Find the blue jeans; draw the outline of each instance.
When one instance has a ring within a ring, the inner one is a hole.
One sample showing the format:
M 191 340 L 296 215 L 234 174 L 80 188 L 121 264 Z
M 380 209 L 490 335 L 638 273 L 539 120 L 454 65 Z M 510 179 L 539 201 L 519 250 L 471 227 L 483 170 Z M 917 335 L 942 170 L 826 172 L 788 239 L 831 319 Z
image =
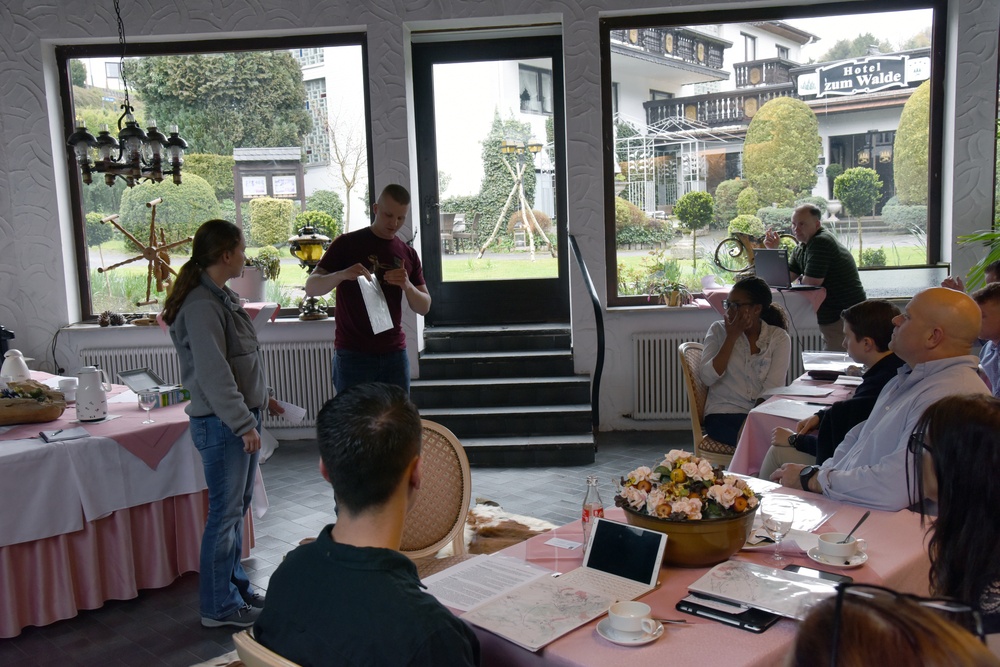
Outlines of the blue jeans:
M 201 545 L 199 598 L 201 615 L 207 618 L 220 619 L 233 613 L 244 605 L 244 595 L 250 595 L 250 582 L 241 563 L 244 517 L 250 506 L 259 452 L 246 454 L 242 437 L 237 435 L 215 415 L 204 417 L 190 417 L 190 426 L 193 442 L 201 454 L 209 496 L 209 510 Z M 254 410 L 259 429 L 260 414 Z
M 712 438 L 717 441 L 732 446 L 736 448 L 740 432 L 748 414 L 728 413 L 705 414 L 704 421 L 705 432 Z
M 381 382 L 398 385 L 408 393 L 410 388 L 410 372 L 407 351 L 401 350 L 384 354 L 373 354 L 337 349 L 334 354 L 332 365 L 332 381 L 337 393 L 341 393 L 349 387 L 370 382 Z

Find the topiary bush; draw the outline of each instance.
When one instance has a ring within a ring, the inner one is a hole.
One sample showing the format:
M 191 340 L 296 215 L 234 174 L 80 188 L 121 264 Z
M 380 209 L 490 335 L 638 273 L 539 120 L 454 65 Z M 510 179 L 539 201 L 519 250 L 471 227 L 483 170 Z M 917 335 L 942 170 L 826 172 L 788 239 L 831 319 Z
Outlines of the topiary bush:
M 714 204 L 712 196 L 708 192 L 694 191 L 685 194 L 676 202 L 673 212 L 684 228 L 692 232 L 692 267 L 696 261 L 697 253 L 697 245 L 696 238 L 697 230 L 707 226 L 713 218 Z
M 158 227 L 163 228 L 167 243 L 193 235 L 199 226 L 207 220 L 221 217 L 221 210 L 212 187 L 206 180 L 194 174 L 185 174 L 181 185 L 166 181 L 159 183 L 145 182 L 126 190 L 122 196 L 119 223 L 142 242 L 148 241 L 151 209 L 145 204 L 157 198 L 162 198 L 156 209 L 156 222 Z
M 113 235 L 119 232 L 109 223 L 102 224 L 100 221 L 105 215 L 95 212 L 86 213 L 85 220 L 85 234 L 88 247 L 97 246 L 112 239 Z
M 232 156 L 201 153 L 185 154 L 183 168 L 183 177 L 186 178 L 188 174 L 195 174 L 205 179 L 213 188 L 217 198 L 221 200 L 226 199 L 232 199 L 234 195 L 234 175 L 233 170 L 235 161 Z
M 293 210 L 292 202 L 286 199 L 279 199 L 264 197 L 254 198 L 249 202 L 250 220 L 250 235 L 255 245 L 276 245 L 285 243 L 292 234 L 291 226 Z
M 757 191 L 763 205 L 776 203 L 780 206 L 789 206 L 794 199 L 794 193 L 811 190 L 817 182 L 816 168 L 822 147 L 818 129 L 818 121 L 813 111 L 803 101 L 788 97 L 777 97 L 762 105 L 749 124 L 744 145 L 743 167 L 748 181 Z
M 713 226 L 720 228 L 725 226 L 740 213 L 737 209 L 738 205 L 738 197 L 750 186 L 746 181 L 738 178 L 723 181 L 717 186 L 715 194 Z M 754 210 L 759 207 L 755 205 Z
M 729 223 L 728 230 L 728 234 L 744 233 L 756 237 L 761 237 L 765 231 L 765 227 L 763 222 L 759 217 L 751 215 L 740 215 L 735 218 Z
M 757 217 L 761 219 L 765 229 L 769 228 L 780 229 L 787 229 L 790 225 L 791 217 L 795 209 L 782 207 L 766 207 L 759 209 L 756 213 Z
M 342 225 L 344 218 L 344 205 L 338 193 L 330 190 L 318 190 L 307 196 L 306 201 L 306 211 L 316 211 L 325 213 Z
M 315 228 L 317 233 L 328 236 L 331 240 L 343 233 L 343 225 L 328 214 L 321 211 L 308 210 L 297 215 L 294 221 L 294 230 L 296 234 L 301 227 L 309 225 Z
M 798 199 L 794 202 L 794 207 L 793 209 L 806 204 L 812 204 L 821 210 L 821 217 L 825 217 L 828 209 L 828 200 L 820 196 L 805 196 Z
M 862 250 L 860 258 L 860 267 L 869 267 L 886 266 L 886 254 L 883 248 L 870 248 Z
M 220 201 L 220 217 L 223 219 L 236 224 L 237 220 L 236 209 L 235 203 L 233 199 L 224 199 Z
M 926 226 L 927 220 L 927 206 L 917 205 L 890 205 L 888 204 L 883 207 L 881 215 L 884 223 L 896 229 L 909 229 L 915 226 L 922 228 Z
M 755 189 L 751 187 L 747 187 L 739 193 L 737 200 L 737 215 L 755 215 L 760 206 L 759 198 Z
M 896 193 L 902 205 L 926 205 L 928 190 L 928 159 L 930 108 L 930 80 L 921 84 L 912 94 L 903 107 L 894 141 L 893 154 L 893 171 Z
M 858 167 L 847 170 L 834 181 L 834 195 L 843 205 L 849 214 L 858 217 L 866 215 L 872 215 L 873 209 L 881 194 L 883 184 L 876 171 L 869 168 Z

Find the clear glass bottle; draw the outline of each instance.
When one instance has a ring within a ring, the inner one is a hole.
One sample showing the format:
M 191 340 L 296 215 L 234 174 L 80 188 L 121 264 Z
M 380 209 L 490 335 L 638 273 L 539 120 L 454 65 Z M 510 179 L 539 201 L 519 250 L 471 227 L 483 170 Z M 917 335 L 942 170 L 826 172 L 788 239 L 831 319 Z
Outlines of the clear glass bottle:
M 592 475 L 587 477 L 587 488 L 582 508 L 582 521 L 584 537 L 584 546 L 588 544 L 594 520 L 599 517 L 604 518 L 604 506 L 599 493 L 598 484 L 598 478 Z

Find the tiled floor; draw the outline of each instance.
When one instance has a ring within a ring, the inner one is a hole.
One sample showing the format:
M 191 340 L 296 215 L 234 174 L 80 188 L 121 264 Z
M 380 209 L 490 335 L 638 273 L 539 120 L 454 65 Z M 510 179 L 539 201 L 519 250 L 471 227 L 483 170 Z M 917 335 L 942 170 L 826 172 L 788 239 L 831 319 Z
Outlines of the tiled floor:
M 40 628 L 26 628 L 18 638 L 0 640 L 0 666 L 71 666 L 164 665 L 187 666 L 231 651 L 233 629 L 204 629 L 200 626 L 197 602 L 198 574 L 187 574 L 165 589 L 142 591 L 135 600 L 107 602 L 101 609 L 81 612 L 77 617 Z M 688 431 L 668 432 L 637 432 L 600 434 L 596 463 L 587 466 L 547 468 L 472 469 L 473 497 L 494 500 L 510 512 L 535 516 L 560 524 L 578 519 L 588 474 L 598 475 L 602 498 L 607 506 L 613 499 L 613 479 L 640 465 L 652 465 L 674 446 L 691 445 Z M 245 566 L 254 584 L 265 589 L 282 556 L 304 537 L 316 535 L 331 520 L 332 490 L 318 473 L 316 445 L 310 441 L 285 442 L 262 468 L 271 507 L 264 518 L 255 521 L 256 547 Z

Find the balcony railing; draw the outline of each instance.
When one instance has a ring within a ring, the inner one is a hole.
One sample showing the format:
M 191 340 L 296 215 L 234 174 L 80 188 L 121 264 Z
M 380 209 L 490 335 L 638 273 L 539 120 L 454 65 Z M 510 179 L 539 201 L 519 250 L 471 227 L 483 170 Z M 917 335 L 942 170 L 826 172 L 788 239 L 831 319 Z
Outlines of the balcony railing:
M 798 98 L 792 84 L 756 89 L 746 89 L 664 100 L 644 102 L 647 124 L 651 126 L 671 118 L 683 118 L 713 127 L 742 124 L 746 124 L 763 104 L 772 99 L 785 96 Z
M 741 88 L 767 86 L 792 83 L 793 79 L 790 73 L 791 68 L 798 66 L 794 62 L 779 58 L 770 58 L 772 59 L 756 60 L 739 63 L 734 66 L 736 87 Z
M 682 28 L 637 28 L 611 30 L 611 41 L 638 48 L 647 53 L 668 59 L 678 60 L 688 63 L 721 70 L 723 66 L 723 51 L 730 43 L 718 41 L 714 38 Z

